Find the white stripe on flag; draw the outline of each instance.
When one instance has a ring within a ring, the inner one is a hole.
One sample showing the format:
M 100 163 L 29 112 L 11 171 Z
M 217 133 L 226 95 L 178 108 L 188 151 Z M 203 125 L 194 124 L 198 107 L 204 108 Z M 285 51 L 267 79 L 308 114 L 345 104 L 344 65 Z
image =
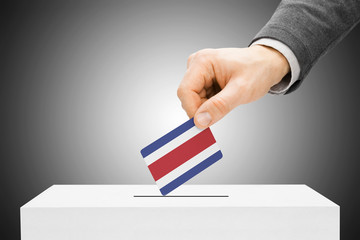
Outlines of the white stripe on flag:
M 164 176 L 157 181 L 156 182 L 156 183 L 160 189 L 183 174 L 197 165 L 215 153 L 220 150 L 216 142 L 210 146 L 192 158 Z
M 146 164 L 149 165 L 156 161 L 160 158 L 179 146 L 193 137 L 203 131 L 203 130 L 198 128 L 195 126 L 177 137 L 171 141 L 144 158 Z

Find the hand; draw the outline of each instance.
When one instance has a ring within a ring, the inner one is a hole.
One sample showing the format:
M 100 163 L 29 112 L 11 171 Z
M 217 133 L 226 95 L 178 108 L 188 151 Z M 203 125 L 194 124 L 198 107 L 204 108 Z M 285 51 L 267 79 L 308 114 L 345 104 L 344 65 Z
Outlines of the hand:
M 255 45 L 248 48 L 235 48 L 207 49 L 201 50 L 191 55 L 188 59 L 187 66 L 187 70 L 177 92 L 183 108 L 190 118 L 194 117 L 196 126 L 200 128 L 205 128 L 215 123 L 237 106 L 254 101 L 264 96 L 270 89 L 274 85 L 280 82 L 283 77 L 289 72 L 290 68 L 288 63 L 285 57 L 275 49 L 268 47 L 259 45 Z

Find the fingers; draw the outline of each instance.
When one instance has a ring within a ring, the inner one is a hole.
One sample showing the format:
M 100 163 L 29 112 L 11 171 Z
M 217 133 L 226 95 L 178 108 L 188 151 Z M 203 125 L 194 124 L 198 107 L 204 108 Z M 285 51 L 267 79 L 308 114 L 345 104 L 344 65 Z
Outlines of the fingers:
M 214 77 L 213 69 L 211 63 L 208 58 L 208 54 L 199 54 L 197 53 L 190 56 L 188 62 L 188 68 L 182 81 L 178 89 L 177 94 L 182 104 L 183 109 L 185 110 L 187 114 L 190 118 L 194 116 L 199 107 L 206 101 L 206 88 L 212 84 L 212 80 Z
M 182 107 L 186 112 L 189 117 L 190 118 L 194 117 L 195 114 L 197 110 L 202 103 L 201 99 L 198 93 L 190 88 L 183 86 L 182 86 L 178 88 L 177 94 L 179 99 L 180 99 L 182 106 Z
M 206 128 L 217 122 L 238 105 L 248 103 L 256 100 L 264 96 L 273 85 L 279 82 L 282 78 L 289 70 L 286 59 L 280 54 L 271 52 L 273 50 L 258 46 L 248 48 L 214 49 L 205 49 L 191 55 L 188 60 L 187 67 L 187 71 L 182 81 L 178 90 L 178 94 L 183 106 L 189 117 L 194 117 L 196 126 L 200 128 Z
M 231 82 L 229 82 L 220 92 L 212 97 L 208 100 L 203 103 L 198 109 L 195 114 L 195 118 L 194 118 L 196 126 L 202 129 L 208 127 L 213 124 L 217 122 L 238 105 L 240 91 L 239 87 Z

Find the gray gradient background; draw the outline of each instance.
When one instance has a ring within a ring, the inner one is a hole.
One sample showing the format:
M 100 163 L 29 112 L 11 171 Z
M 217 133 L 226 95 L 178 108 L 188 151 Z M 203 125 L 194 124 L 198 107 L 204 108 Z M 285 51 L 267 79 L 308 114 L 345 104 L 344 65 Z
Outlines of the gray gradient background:
M 1 103 L 1 234 L 0 239 L 19 239 L 19 207 L 53 184 L 153 184 L 153 180 L 140 155 L 141 148 L 188 119 L 175 93 L 185 71 L 187 56 L 201 48 L 246 47 L 255 35 L 270 17 L 278 4 L 277 0 L 217 1 L 76 1 L 10 2 L 1 6 Z M 359 76 L 360 30 L 357 26 L 334 50 L 321 59 L 298 91 L 286 96 L 267 96 L 257 102 L 239 107 L 211 128 L 224 154 L 223 159 L 190 181 L 189 184 L 284 184 L 299 183 L 308 185 L 341 206 L 341 239 L 359 239 L 360 212 L 359 207 L 359 167 L 360 151 Z

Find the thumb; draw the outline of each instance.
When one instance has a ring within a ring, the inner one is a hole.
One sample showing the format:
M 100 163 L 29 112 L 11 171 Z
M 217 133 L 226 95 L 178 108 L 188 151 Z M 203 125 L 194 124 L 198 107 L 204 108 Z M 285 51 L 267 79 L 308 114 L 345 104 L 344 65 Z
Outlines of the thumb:
M 222 118 L 238 105 L 237 103 L 239 98 L 239 94 L 238 87 L 233 84 L 232 85 L 230 81 L 221 91 L 203 103 L 196 112 L 194 119 L 196 126 L 202 129 L 214 124 Z

